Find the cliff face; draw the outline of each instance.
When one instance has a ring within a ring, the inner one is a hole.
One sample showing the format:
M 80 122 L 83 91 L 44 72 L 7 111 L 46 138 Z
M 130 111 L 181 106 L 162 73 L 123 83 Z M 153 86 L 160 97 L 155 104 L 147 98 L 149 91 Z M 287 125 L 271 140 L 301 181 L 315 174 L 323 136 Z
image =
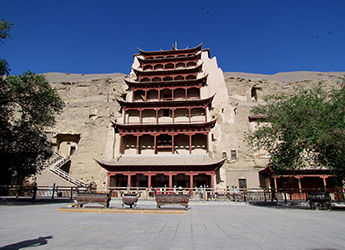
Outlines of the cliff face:
M 248 188 L 255 188 L 259 186 L 259 181 L 258 170 L 267 166 L 268 160 L 268 155 L 263 152 L 255 152 L 249 149 L 244 139 L 245 132 L 252 131 L 256 127 L 256 122 L 250 122 L 248 118 L 251 114 L 250 112 L 252 107 L 259 104 L 264 104 L 263 97 L 267 95 L 278 95 L 289 94 L 296 88 L 300 88 L 304 89 L 316 86 L 319 82 L 323 82 L 328 88 L 338 87 L 337 82 L 341 82 L 345 75 L 344 72 L 331 73 L 311 72 L 298 72 L 280 73 L 273 75 L 264 75 L 240 73 L 234 73 L 226 72 L 224 75 L 227 88 L 229 95 L 229 104 L 232 108 L 233 118 L 228 124 L 222 132 L 228 135 L 228 140 L 221 143 L 224 147 L 228 147 L 227 155 L 229 156 L 229 150 L 236 150 L 238 159 L 234 160 L 229 159 L 223 166 L 226 172 L 226 186 L 239 185 L 239 179 L 246 179 Z
M 122 80 L 122 74 L 100 75 L 79 75 L 52 73 L 46 74 L 46 76 L 52 87 L 57 89 L 60 96 L 65 102 L 66 105 L 62 113 L 56 117 L 56 124 L 52 131 L 53 133 L 67 133 L 72 131 L 80 134 L 80 139 L 75 153 L 71 157 L 71 162 L 70 175 L 86 183 L 94 181 L 101 187 L 106 180 L 106 172 L 96 163 L 94 159 L 103 158 L 107 138 L 113 130 L 111 126 L 111 120 L 116 119 L 119 115 L 119 106 L 115 98 L 120 98 L 126 87 Z
M 105 186 L 107 179 L 106 171 L 97 164 L 94 159 L 109 158 L 109 150 L 112 146 L 113 136 L 113 129 L 110 122 L 121 117 L 120 108 L 115 98 L 121 99 L 127 87 L 122 79 L 123 74 L 112 74 L 90 75 L 55 73 L 44 74 L 52 87 L 56 89 L 66 105 L 62 113 L 56 117 L 57 122 L 55 127 L 51 129 L 53 133 L 65 133 L 72 131 L 80 134 L 80 139 L 76 151 L 71 157 L 70 175 L 86 183 L 96 182 L 99 188 Z M 244 133 L 255 126 L 248 121 L 248 117 L 253 106 L 263 102 L 262 97 L 269 94 L 282 94 L 291 92 L 295 87 L 308 88 L 315 85 L 320 81 L 324 81 L 326 85 L 332 87 L 337 85 L 337 81 L 341 81 L 345 76 L 344 72 L 327 73 L 317 72 L 299 72 L 281 73 L 273 75 L 265 75 L 225 72 L 224 76 L 228 94 L 228 101 L 221 107 L 216 107 L 213 113 L 219 120 L 220 125 L 218 131 L 212 131 L 216 136 L 212 142 L 214 155 L 221 156 L 224 151 L 228 154 L 229 159 L 222 168 L 221 178 L 218 183 L 219 186 L 232 185 L 238 185 L 238 179 L 247 179 L 248 187 L 258 187 L 258 180 L 257 171 L 265 166 L 267 162 L 267 157 L 255 153 L 247 148 L 244 139 Z M 236 150 L 237 160 L 231 160 L 231 150 Z

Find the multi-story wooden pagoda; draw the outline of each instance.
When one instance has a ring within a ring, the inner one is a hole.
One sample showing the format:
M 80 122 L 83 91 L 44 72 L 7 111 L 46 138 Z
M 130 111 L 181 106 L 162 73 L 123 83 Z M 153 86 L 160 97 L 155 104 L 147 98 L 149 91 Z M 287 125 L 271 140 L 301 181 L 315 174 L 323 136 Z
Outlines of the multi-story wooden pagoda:
M 225 158 L 216 158 L 211 155 L 211 137 L 210 132 L 217 122 L 217 118 L 211 118 L 210 111 L 214 97 L 208 95 L 208 76 L 203 70 L 203 58 L 209 59 L 209 50 L 202 49 L 200 45 L 194 48 L 180 49 L 174 47 L 170 50 L 147 52 L 139 49 L 140 53 L 135 55 L 131 74 L 123 79 L 128 87 L 128 94 L 122 100 L 118 100 L 122 110 L 122 120 L 113 121 L 113 126 L 115 130 L 113 159 L 97 160 L 100 165 L 108 171 L 108 186 L 117 187 L 171 187 L 175 186 L 188 187 L 194 187 L 202 185 L 215 186 L 215 182 L 217 170 L 223 165 Z

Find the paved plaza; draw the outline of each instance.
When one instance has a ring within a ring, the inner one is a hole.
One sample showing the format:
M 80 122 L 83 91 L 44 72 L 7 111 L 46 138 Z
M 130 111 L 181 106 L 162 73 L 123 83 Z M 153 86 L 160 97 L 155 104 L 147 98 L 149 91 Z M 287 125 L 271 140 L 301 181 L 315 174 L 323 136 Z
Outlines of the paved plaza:
M 224 202 L 190 202 L 190 209 L 183 214 L 140 214 L 118 213 L 78 213 L 58 212 L 59 207 L 66 207 L 67 203 L 41 204 L 21 206 L 0 205 L 1 218 L 0 235 L 0 249 L 134 249 L 266 249 L 345 249 L 345 211 L 313 211 L 305 209 L 294 209 L 250 206 L 244 203 Z M 155 202 L 139 201 L 137 206 L 145 208 L 155 207 Z M 113 201 L 111 206 L 120 207 L 120 201 Z

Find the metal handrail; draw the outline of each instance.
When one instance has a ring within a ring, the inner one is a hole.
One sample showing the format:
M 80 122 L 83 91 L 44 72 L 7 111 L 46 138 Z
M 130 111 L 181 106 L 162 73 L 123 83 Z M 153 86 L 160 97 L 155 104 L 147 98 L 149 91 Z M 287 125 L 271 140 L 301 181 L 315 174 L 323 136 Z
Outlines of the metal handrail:
M 64 179 L 78 186 L 82 186 L 85 187 L 88 186 L 84 183 L 73 177 L 69 175 L 70 174 L 58 168 L 50 168 L 50 172 L 51 171 Z
M 86 187 L 87 185 L 79 180 L 69 175 L 70 174 L 60 168 L 61 167 L 69 161 L 70 161 L 70 158 L 68 157 L 64 157 L 60 154 L 57 152 L 55 153 L 54 153 L 52 157 L 47 161 L 47 165 L 49 166 L 49 170 L 55 174 L 71 183 L 76 184 L 74 185 Z
M 190 200 L 230 201 L 270 201 L 272 197 L 272 190 L 259 188 L 259 189 L 254 188 L 240 189 L 238 191 L 230 190 L 226 188 L 206 188 L 202 190 L 199 188 L 173 188 L 167 187 L 157 188 L 135 187 L 130 188 L 126 187 L 109 187 L 105 188 L 95 188 L 93 191 L 105 193 L 111 193 L 113 199 L 120 199 L 124 193 L 141 193 L 140 199 L 149 200 L 154 200 L 157 194 L 187 194 L 190 196 Z M 73 197 L 77 191 L 91 191 L 90 187 L 59 186 L 53 185 L 51 186 L 38 186 L 38 196 L 52 196 L 53 190 L 57 196 L 66 197 Z M 25 196 L 30 196 L 32 193 L 32 186 L 0 186 L 0 192 L 7 190 L 10 196 L 20 193 Z M 275 197 L 281 201 L 287 198 L 285 197 L 286 192 L 293 192 L 301 195 L 298 200 L 305 200 L 309 192 L 303 192 L 297 189 L 290 189 L 284 192 L 280 189 L 275 192 Z M 332 201 L 336 200 L 335 192 L 336 193 L 341 196 L 343 192 L 338 190 L 338 191 L 327 189 L 325 190 L 332 194 Z M 323 189 L 314 188 L 316 189 L 310 189 L 310 192 L 322 191 Z M 288 200 L 297 200 L 288 198 Z

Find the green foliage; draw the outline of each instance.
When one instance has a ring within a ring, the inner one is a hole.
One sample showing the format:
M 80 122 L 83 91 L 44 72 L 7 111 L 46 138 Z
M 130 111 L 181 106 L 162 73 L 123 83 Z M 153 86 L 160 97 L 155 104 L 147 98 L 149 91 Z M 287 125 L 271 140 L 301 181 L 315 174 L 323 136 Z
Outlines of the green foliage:
M 37 126 L 41 128 L 45 126 L 50 126 L 54 125 L 54 116 L 55 112 L 59 111 L 63 105 L 62 101 L 55 90 L 51 88 L 43 75 L 37 75 L 29 71 L 19 76 L 9 76 L 5 79 L 5 83 L 2 89 L 6 93 L 1 93 L 2 97 L 0 101 L 1 105 L 4 105 L 9 108 L 10 114 L 13 118 L 15 110 L 17 117 L 20 113 L 20 118 L 18 117 L 12 121 L 14 125 L 19 126 L 26 122 L 30 125 Z
M 29 71 L 20 76 L 9 76 L 9 70 L 7 61 L 0 58 L 0 185 L 7 184 L 22 184 L 25 178 L 38 172 L 43 166 L 44 161 L 52 154 L 51 145 L 44 133 L 46 127 L 54 125 L 55 121 L 54 115 L 62 110 L 64 104 L 55 90 L 51 88 L 44 76 L 35 74 Z M 10 36 L 9 32 L 14 25 L 2 19 L 0 22 L 0 43 L 6 38 Z
M 31 71 L 19 76 L 9 76 L 1 80 L 0 91 L 0 130 L 1 184 L 8 184 L 11 179 L 13 183 L 19 184 L 28 176 L 34 174 L 42 167 L 43 161 L 51 155 L 51 146 L 44 133 L 45 127 L 54 125 L 55 119 L 54 114 L 62 110 L 64 104 L 55 90 L 51 88 L 44 76 L 34 74 Z
M 345 176 L 345 86 L 344 83 L 338 88 L 327 91 L 325 87 L 321 85 L 308 90 L 295 90 L 290 96 L 269 96 L 265 98 L 266 104 L 257 106 L 252 109 L 252 113 L 266 118 L 267 126 L 260 126 L 254 131 L 247 134 L 246 139 L 249 146 L 254 149 L 263 149 L 269 152 L 271 156 L 269 164 L 274 168 L 277 173 L 283 170 L 294 170 L 306 167 L 328 167 L 338 180 L 343 180 Z
M 1 59 L 0 57 L 0 77 L 4 75 L 8 75 L 10 70 L 9 67 L 8 63 L 5 59 Z
M 1 19 L 0 22 L 0 42 L 5 39 L 11 37 L 10 32 L 13 26 L 13 24 L 3 19 Z
M 5 19 L 1 19 L 0 22 L 0 44 L 2 43 L 4 39 L 11 37 L 10 32 L 13 26 L 13 24 L 4 20 Z M 9 74 L 10 68 L 9 70 L 8 64 L 6 60 L 0 58 L 0 76 L 6 75 Z

